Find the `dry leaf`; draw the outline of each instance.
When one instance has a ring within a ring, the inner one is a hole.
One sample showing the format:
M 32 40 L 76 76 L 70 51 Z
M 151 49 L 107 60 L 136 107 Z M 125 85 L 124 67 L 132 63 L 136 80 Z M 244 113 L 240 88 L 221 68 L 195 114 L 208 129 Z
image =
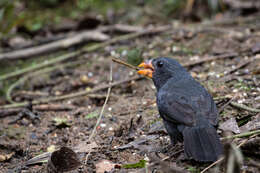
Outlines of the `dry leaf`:
M 225 131 L 231 131 L 238 134 L 239 132 L 240 134 L 240 130 L 236 121 L 235 118 L 230 118 L 230 119 L 221 124 L 219 128 Z

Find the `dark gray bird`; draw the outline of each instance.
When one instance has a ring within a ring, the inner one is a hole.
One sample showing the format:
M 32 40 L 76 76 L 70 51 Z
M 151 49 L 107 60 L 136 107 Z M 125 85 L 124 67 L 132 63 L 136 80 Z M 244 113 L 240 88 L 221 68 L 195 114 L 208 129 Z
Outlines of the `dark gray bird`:
M 215 161 L 219 158 L 223 151 L 223 148 L 215 128 L 218 122 L 218 112 L 215 103 L 211 96 L 204 87 L 191 76 L 176 60 L 169 58 L 157 58 L 141 64 L 138 66 L 145 68 L 138 71 L 138 73 L 152 78 L 157 90 L 157 104 L 160 115 L 162 118 L 166 129 L 170 137 L 172 144 L 174 144 L 178 141 L 182 142 L 184 139 L 184 150 L 186 157 L 195 159 L 193 160 L 204 162 Z

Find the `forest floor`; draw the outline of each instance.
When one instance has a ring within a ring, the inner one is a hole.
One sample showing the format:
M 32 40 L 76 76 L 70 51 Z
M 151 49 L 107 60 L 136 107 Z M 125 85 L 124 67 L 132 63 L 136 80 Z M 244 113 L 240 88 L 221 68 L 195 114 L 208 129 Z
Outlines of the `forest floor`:
M 231 158 L 232 153 L 242 152 L 242 156 L 234 154 L 235 159 L 228 164 L 226 160 L 212 167 L 209 171 L 223 172 L 226 166 L 232 163 L 241 166 L 242 172 L 251 173 L 260 172 L 260 138 L 259 133 L 260 121 L 260 15 L 225 20 L 188 24 L 190 23 L 173 22 L 163 26 L 153 25 L 150 29 L 139 27 L 128 30 L 122 29 L 103 32 L 108 38 L 96 43 L 85 46 L 79 45 L 61 52 L 54 52 L 43 55 L 33 62 L 36 66 L 42 62 L 48 63 L 52 60 L 67 56 L 69 57 L 47 66 L 2 79 L 0 85 L 6 86 L 4 82 L 10 81 L 16 85 L 8 85 L 7 90 L 9 97 L 0 97 L 0 160 L 0 172 L 46 172 L 46 162 L 26 165 L 28 160 L 53 149 L 65 146 L 76 152 L 82 165 L 70 172 L 158 172 L 199 172 L 205 169 L 211 163 L 200 163 L 185 159 L 182 142 L 172 146 L 158 113 L 155 101 L 156 90 L 151 80 L 138 76 L 135 70 L 121 64 L 112 61 L 112 58 L 118 58 L 132 64 L 136 65 L 144 59 L 159 57 L 171 57 L 176 59 L 188 69 L 192 76 L 207 88 L 214 98 L 220 112 L 218 132 L 223 139 L 226 131 L 232 131 L 229 135 L 242 134 L 238 136 L 232 136 L 232 144 L 241 146 L 239 151 L 229 146 L 231 141 L 223 140 L 226 150 L 225 154 L 226 158 Z M 7 60 L 1 63 L 1 67 L 11 67 L 14 61 L 19 64 L 21 60 Z M 104 105 L 103 115 L 99 125 L 97 121 Z M 106 94 L 111 87 L 111 93 Z M 92 132 L 96 125 L 96 132 Z M 104 106 L 106 97 L 108 101 Z

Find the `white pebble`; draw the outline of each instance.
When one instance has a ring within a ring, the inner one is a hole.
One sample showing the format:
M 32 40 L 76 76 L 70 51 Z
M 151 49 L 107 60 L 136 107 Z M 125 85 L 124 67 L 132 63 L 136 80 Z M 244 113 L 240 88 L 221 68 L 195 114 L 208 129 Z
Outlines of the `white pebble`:
M 131 70 L 129 73 L 129 76 L 133 76 L 134 74 L 133 70 L 132 72 Z
M 151 160 L 147 157 L 146 153 L 144 159 L 146 161 L 147 161 Z
M 123 50 L 121 54 L 122 56 L 126 56 L 128 52 L 127 50 Z
M 234 94 L 235 93 L 238 92 L 238 89 L 233 89 Z
M 114 50 L 110 52 L 111 57 L 112 56 L 115 56 L 116 54 L 116 52 Z
M 93 77 L 93 73 L 92 72 L 88 72 L 88 77 Z
M 101 122 L 100 127 L 106 127 L 106 124 L 102 123 Z

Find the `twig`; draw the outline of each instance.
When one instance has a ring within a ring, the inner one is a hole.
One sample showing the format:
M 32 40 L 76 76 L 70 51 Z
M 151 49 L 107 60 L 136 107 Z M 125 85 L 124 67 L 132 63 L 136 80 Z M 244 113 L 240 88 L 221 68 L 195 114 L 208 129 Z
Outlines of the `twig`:
M 56 97 L 52 97 L 38 100 L 32 101 L 32 105 L 45 103 L 62 100 L 69 99 L 76 97 L 87 95 L 91 93 L 92 93 L 109 88 L 109 87 L 113 87 L 121 84 L 124 83 L 134 80 L 138 80 L 143 78 L 144 77 L 136 76 L 128 79 L 127 79 L 111 83 L 111 84 L 106 85 L 99 87 L 97 87 L 91 90 L 87 91 L 82 91 L 66 95 Z M 6 105 L 0 106 L 0 109 L 14 108 L 19 107 L 23 107 L 27 105 L 29 103 L 27 102 L 20 102 L 22 103 L 18 103 Z
M 121 60 L 118 58 L 116 58 L 112 57 L 112 61 L 113 61 L 117 63 L 121 64 L 135 70 L 139 70 L 139 68 L 130 64 L 126 63 L 125 61 Z
M 99 28 L 98 27 L 98 31 L 105 32 L 115 32 L 126 33 L 139 32 L 143 30 L 144 30 L 144 28 L 139 26 L 135 26 L 122 24 L 116 24 L 108 26 L 103 26 Z
M 43 69 L 43 70 L 35 72 L 36 73 L 31 73 L 27 76 L 24 76 L 22 77 L 17 81 L 11 85 L 8 89 L 6 93 L 6 99 L 11 103 L 15 103 L 12 99 L 11 94 L 13 90 L 23 82 L 24 82 L 29 79 L 29 78 L 34 76 L 38 76 L 42 74 L 50 72 L 58 68 L 63 68 L 76 65 L 81 63 L 83 61 L 78 61 L 76 62 L 71 62 L 64 64 L 61 65 L 59 64 L 55 66 Z
M 243 62 L 238 65 L 233 69 L 227 70 L 229 71 L 224 72 L 225 75 L 232 73 L 233 73 L 239 69 L 247 65 L 255 60 L 254 58 L 250 59 L 249 59 Z
M 229 99 L 230 100 L 218 109 L 218 113 L 220 114 L 225 108 L 227 106 L 238 96 L 237 95 L 233 96 L 233 97 Z
M 254 135 L 260 134 L 260 130 L 254 130 L 256 131 L 252 131 L 243 133 L 236 135 L 229 136 L 221 138 L 221 140 L 231 139 L 238 138 L 246 137 Z
M 36 65 L 30 67 L 24 68 L 20 70 L 0 76 L 0 81 L 3 80 L 9 79 L 9 78 L 21 75 L 26 73 L 29 72 L 45 67 L 50 66 L 59 62 L 66 60 L 75 56 L 78 56 L 80 53 L 80 51 L 74 51 L 76 52 L 67 53 L 69 54 L 62 55 L 53 59 L 45 61 Z
M 10 103 L 15 103 L 12 99 L 11 94 L 13 90 L 14 89 L 21 83 L 25 81 L 26 78 L 24 77 L 22 78 L 21 78 L 10 86 L 7 90 L 6 93 L 6 100 Z
M 85 53 L 94 51 L 98 49 L 100 49 L 111 44 L 118 42 L 135 38 L 141 36 L 150 34 L 154 34 L 169 30 L 171 28 L 167 25 L 165 26 L 163 26 L 154 28 L 146 29 L 142 31 L 121 36 L 114 38 L 105 42 L 90 46 L 86 46 L 79 50 L 73 52 L 67 53 L 69 54 L 62 55 L 54 59 L 47 61 L 43 61 L 45 62 L 36 65 L 32 67 L 22 69 L 18 71 L 11 73 L 6 74 L 1 76 L 0 78 L 0 82 L 1 80 L 5 80 L 9 78 L 21 75 L 28 72 L 33 71 L 37 69 L 52 65 L 59 62 L 78 56 Z
M 97 121 L 93 130 L 92 131 L 91 135 L 89 137 L 88 141 L 91 141 L 96 132 L 96 130 L 98 126 L 99 125 L 101 120 L 103 116 L 103 113 L 109 98 L 111 90 L 112 86 L 111 88 L 112 80 L 113 80 L 112 77 L 112 63 L 111 61 L 110 70 L 109 85 L 110 85 L 107 91 L 107 93 L 106 98 L 101 110 Z M 87 155 L 85 161 L 85 163 L 87 163 L 89 155 L 90 155 L 91 151 L 92 150 L 90 150 Z
M 258 113 L 260 112 L 260 109 L 252 108 L 245 105 L 234 102 L 232 102 L 229 104 L 240 109 L 246 110 L 251 112 Z
M 23 59 L 38 55 L 45 53 L 52 52 L 56 50 L 63 49 L 67 48 L 80 43 L 85 42 L 89 40 L 102 41 L 108 40 L 109 38 L 110 37 L 100 32 L 94 31 L 86 31 L 75 35 L 73 35 L 67 38 L 56 41 L 42 45 L 34 47 L 24 49 L 6 53 L 0 54 L 0 61 L 5 59 L 12 60 L 19 59 Z
M 225 54 L 221 55 L 208 58 L 204 58 L 196 61 L 183 64 L 184 67 L 187 67 L 201 64 L 207 62 L 216 60 L 221 59 L 230 58 L 238 56 L 238 53 L 227 53 L 229 54 Z

